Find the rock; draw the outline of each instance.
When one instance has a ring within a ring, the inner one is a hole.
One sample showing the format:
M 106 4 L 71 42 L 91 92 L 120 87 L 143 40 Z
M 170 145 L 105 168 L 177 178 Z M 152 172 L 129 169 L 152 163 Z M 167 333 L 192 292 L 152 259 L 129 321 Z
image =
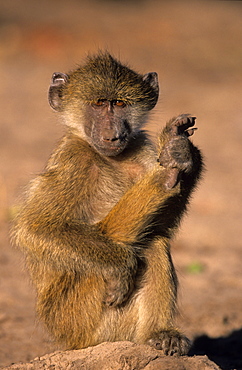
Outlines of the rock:
M 39 357 L 28 363 L 24 363 L 14 364 L 4 369 L 9 370 L 45 370 L 49 369 L 58 370 L 64 369 L 79 370 L 142 370 L 179 370 L 217 370 L 220 368 L 216 365 L 205 356 L 196 356 L 190 357 L 186 356 L 180 357 L 171 357 L 163 356 L 161 352 L 145 345 L 139 345 L 129 342 L 110 342 L 108 343 L 103 343 L 99 345 L 80 350 L 64 351 L 59 351 Z

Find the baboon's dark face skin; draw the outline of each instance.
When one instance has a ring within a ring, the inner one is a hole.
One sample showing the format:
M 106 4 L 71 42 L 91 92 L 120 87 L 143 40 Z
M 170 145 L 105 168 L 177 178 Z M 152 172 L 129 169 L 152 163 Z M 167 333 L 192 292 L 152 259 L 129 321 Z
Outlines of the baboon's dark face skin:
M 129 118 L 130 108 L 122 100 L 117 100 L 109 101 L 105 99 L 99 100 L 89 105 L 86 109 L 87 117 L 86 117 L 84 130 L 94 148 L 101 154 L 108 156 L 115 156 L 122 152 L 125 149 L 129 142 L 132 132 L 131 126 L 129 122 Z

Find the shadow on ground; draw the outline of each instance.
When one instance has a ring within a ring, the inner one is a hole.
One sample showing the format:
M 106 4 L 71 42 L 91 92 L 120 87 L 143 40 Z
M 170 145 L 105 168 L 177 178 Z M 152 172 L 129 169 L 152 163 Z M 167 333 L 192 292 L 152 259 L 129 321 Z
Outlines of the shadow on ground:
M 229 370 L 233 369 L 242 370 L 242 329 L 233 331 L 230 335 L 225 337 L 211 338 L 209 336 L 205 335 L 196 338 L 190 351 L 188 355 L 207 355 L 209 359 L 216 363 L 221 369 L 225 370 Z

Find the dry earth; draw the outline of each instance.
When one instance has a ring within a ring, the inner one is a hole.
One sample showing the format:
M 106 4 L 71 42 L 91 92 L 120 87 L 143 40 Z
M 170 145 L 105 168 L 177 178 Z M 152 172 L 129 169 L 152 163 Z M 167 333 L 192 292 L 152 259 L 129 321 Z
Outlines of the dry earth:
M 57 351 L 54 353 L 39 357 L 28 363 L 20 363 L 9 366 L 4 370 L 38 370 L 49 369 L 96 370 L 104 369 L 105 370 L 201 370 L 219 370 L 219 367 L 207 358 L 207 356 L 184 356 L 179 358 L 175 357 L 162 356 L 159 351 L 145 345 L 139 345 L 129 342 L 103 343 L 94 347 L 90 347 L 82 350 L 64 351 L 66 352 Z
M 29 0 L 0 1 L 0 102 L 1 108 L 0 139 L 0 366 L 4 367 L 20 361 L 28 361 L 57 349 L 35 320 L 34 307 L 34 291 L 29 283 L 20 253 L 10 247 L 8 232 L 9 222 L 14 212 L 14 201 L 34 174 L 40 172 L 51 150 L 63 131 L 47 104 L 46 93 L 52 72 L 70 70 L 90 51 L 106 48 L 141 72 L 156 71 L 160 74 L 161 97 L 149 127 L 154 134 L 171 116 L 189 112 L 196 115 L 199 129 L 194 136 L 194 142 L 203 150 L 207 170 L 200 186 L 193 198 L 189 212 L 173 245 L 173 256 L 180 280 L 180 300 L 181 312 L 178 323 L 194 342 L 190 355 L 206 355 L 222 369 L 242 369 L 242 247 L 241 243 L 242 173 L 241 169 L 242 129 L 242 1 L 228 1 L 133 1 Z

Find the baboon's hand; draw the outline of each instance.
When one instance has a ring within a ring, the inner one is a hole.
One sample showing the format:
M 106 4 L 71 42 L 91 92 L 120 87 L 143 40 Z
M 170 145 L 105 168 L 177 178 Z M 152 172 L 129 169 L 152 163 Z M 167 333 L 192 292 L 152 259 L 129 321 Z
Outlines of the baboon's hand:
M 125 302 L 128 299 L 132 292 L 134 287 L 134 274 L 132 274 L 131 270 L 123 271 L 123 272 L 112 270 L 114 271 L 109 271 L 104 274 L 106 285 L 106 293 L 104 297 L 104 303 L 109 306 L 118 306 Z
M 167 123 L 166 127 L 164 128 L 162 137 L 161 139 L 163 144 L 160 155 L 158 159 L 159 162 L 164 168 L 169 169 L 168 174 L 167 182 L 165 184 L 167 188 L 171 188 L 175 186 L 179 180 L 179 176 L 181 172 L 185 172 L 189 173 L 191 171 L 193 164 L 191 147 L 191 143 L 187 137 L 192 136 L 196 128 L 193 127 L 195 123 L 195 117 L 192 117 L 187 114 L 183 114 L 174 119 Z

